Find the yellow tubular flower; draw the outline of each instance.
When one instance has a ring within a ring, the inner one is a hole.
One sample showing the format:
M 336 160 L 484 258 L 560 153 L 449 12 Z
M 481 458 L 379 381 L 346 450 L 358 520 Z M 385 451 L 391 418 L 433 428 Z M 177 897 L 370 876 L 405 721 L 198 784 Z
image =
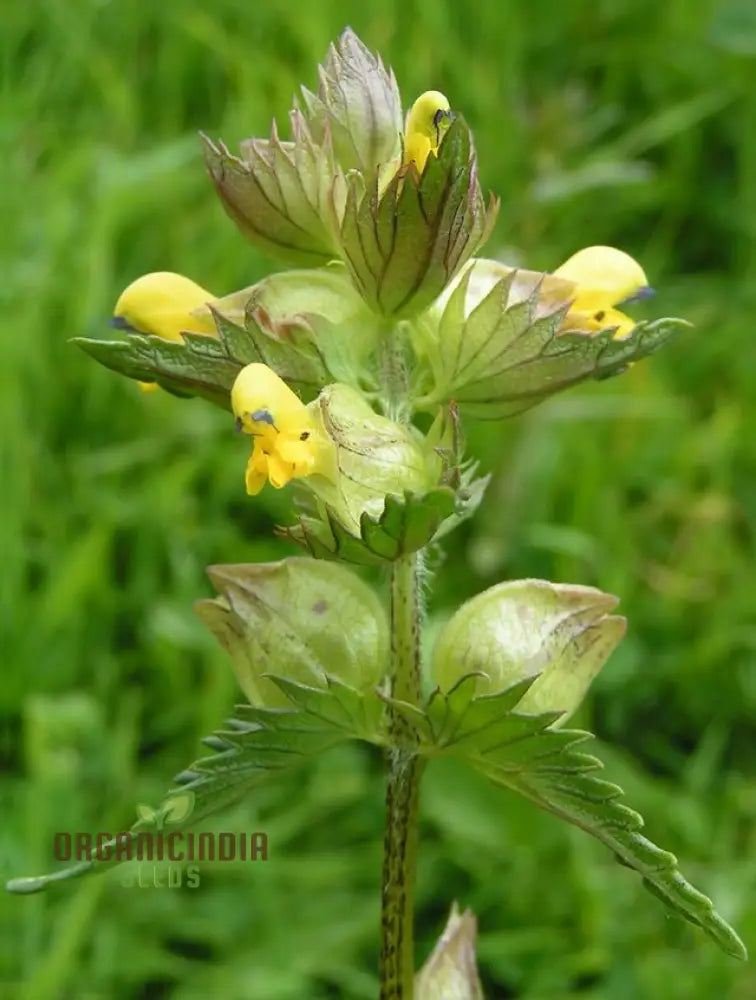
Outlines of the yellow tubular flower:
M 428 156 L 432 153 L 436 156 L 442 138 L 454 118 L 447 98 L 439 91 L 427 91 L 416 100 L 408 114 L 405 127 L 404 150 L 404 164 L 414 162 L 419 172 L 423 172 Z
M 632 257 L 618 249 L 604 246 L 594 246 L 578 251 L 554 272 L 554 276 L 575 283 L 575 298 L 564 321 L 564 328 L 595 331 L 617 326 L 616 339 L 621 339 L 629 334 L 636 325 L 632 319 L 613 307 L 619 303 L 635 297 L 643 297 L 651 293 L 644 270 Z
M 154 272 L 138 278 L 125 289 L 116 303 L 112 324 L 117 328 L 155 335 L 170 341 L 181 341 L 181 332 L 193 332 L 216 335 L 216 328 L 211 315 L 205 307 L 217 297 L 188 278 L 173 272 Z M 157 388 L 156 383 L 139 383 L 143 391 L 150 391 Z
M 274 488 L 281 488 L 294 478 L 304 477 L 317 473 L 326 474 L 328 445 L 307 408 L 281 378 L 265 365 L 255 362 L 244 367 L 237 377 L 231 391 L 231 404 L 239 429 L 253 436 L 253 450 L 246 469 L 246 488 L 249 495 L 259 494 L 268 479 Z

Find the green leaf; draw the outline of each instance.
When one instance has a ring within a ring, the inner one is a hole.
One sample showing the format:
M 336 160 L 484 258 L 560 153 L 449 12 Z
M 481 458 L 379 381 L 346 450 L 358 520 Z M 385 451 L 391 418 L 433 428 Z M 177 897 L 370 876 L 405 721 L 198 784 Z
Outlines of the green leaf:
M 594 737 L 588 732 L 552 728 L 560 712 L 524 713 L 521 708 L 539 675 L 522 678 L 502 693 L 474 697 L 477 675 L 464 676 L 447 695 L 436 690 L 423 708 L 382 696 L 412 727 L 418 738 L 418 753 L 426 757 L 451 756 L 460 757 L 497 784 L 517 793 L 544 809 L 577 826 L 609 847 L 621 863 L 639 873 L 646 887 L 687 920 L 700 926 L 726 953 L 744 960 L 747 950 L 733 929 L 717 914 L 711 901 L 687 882 L 677 868 L 677 859 L 640 834 L 644 819 L 620 801 L 623 789 L 594 775 L 604 767 L 598 758 L 583 752 L 583 744 Z
M 272 707 L 290 704 L 279 687 L 268 675 L 286 675 L 290 680 L 324 688 L 329 674 L 364 691 L 381 681 L 388 668 L 388 625 L 383 607 L 373 590 L 352 571 L 343 566 L 296 556 L 274 563 L 209 566 L 208 574 L 220 597 L 197 602 L 196 611 L 230 655 L 239 684 L 252 703 Z
M 307 400 L 315 397 L 323 386 L 334 377 L 328 366 L 354 381 L 362 374 L 362 363 L 372 344 L 375 333 L 371 320 L 342 269 L 333 267 L 316 270 L 302 270 L 274 275 L 254 285 L 216 300 L 209 306 L 219 335 L 185 332 L 181 341 L 170 341 L 154 335 L 132 332 L 122 339 L 98 340 L 75 337 L 72 341 L 109 369 L 141 381 L 156 382 L 176 394 L 200 396 L 226 409 L 230 409 L 230 391 L 241 368 L 253 362 L 266 364 Z M 344 343 L 354 325 L 361 325 L 364 336 Z
M 185 332 L 183 342 L 169 341 L 154 335 L 131 333 L 123 340 L 98 340 L 73 337 L 72 342 L 109 369 L 137 380 L 151 382 L 157 381 L 161 386 L 176 393 L 202 397 L 223 408 L 230 409 L 230 389 L 244 362 L 230 355 L 224 342 L 211 336 Z
M 327 507 L 324 519 L 302 516 L 297 524 L 276 529 L 279 535 L 297 543 L 318 559 L 336 559 L 362 565 L 377 565 L 396 560 L 402 556 L 419 550 L 429 544 L 445 521 L 455 515 L 458 503 L 455 492 L 447 487 L 440 487 L 423 494 L 417 494 L 406 490 L 403 496 L 387 495 L 382 513 L 376 517 L 364 511 L 360 519 L 359 537 L 346 530 L 335 511 Z
M 513 759 L 506 746 L 492 748 L 469 757 L 471 763 L 494 782 L 522 795 L 543 809 L 582 829 L 609 847 L 619 862 L 640 874 L 646 887 L 666 905 L 690 922 L 698 925 L 728 954 L 741 960 L 747 957 L 745 946 L 731 926 L 717 913 L 711 900 L 687 882 L 679 870 L 674 855 L 658 847 L 639 832 L 644 824 L 641 816 L 618 800 L 623 795 L 622 788 L 593 775 L 604 766 L 598 759 L 575 750 L 575 746 L 591 738 L 591 734 L 566 731 L 554 732 L 547 731 L 532 737 L 525 745 L 520 745 L 517 760 Z
M 429 401 L 435 404 L 453 398 L 464 414 L 482 419 L 497 419 L 523 411 L 556 392 L 589 378 L 604 378 L 621 373 L 630 364 L 653 353 L 690 324 L 674 317 L 639 323 L 626 338 L 614 340 L 614 327 L 599 332 L 562 330 L 575 286 L 549 275 L 513 270 L 492 261 L 479 260 L 467 269 L 446 300 L 439 319 L 436 338 L 427 351 L 436 387 Z
M 287 696 L 288 709 L 267 709 L 247 705 L 237 706 L 237 716 L 226 721 L 226 727 L 204 740 L 214 753 L 196 761 L 175 778 L 176 785 L 156 810 L 139 806 L 140 818 L 129 831 L 129 841 L 134 846 L 140 833 L 156 833 L 162 831 L 165 818 L 171 825 L 171 832 L 179 831 L 201 819 L 217 812 L 241 798 L 264 780 L 342 742 L 355 738 L 380 743 L 383 705 L 374 693 L 362 693 L 328 676 L 325 689 L 318 690 L 278 677 L 275 682 Z M 122 862 L 112 856 L 107 859 L 95 856 L 56 872 L 34 877 L 13 879 L 6 885 L 9 892 L 26 894 L 43 890 L 55 883 L 106 870 Z M 103 846 L 103 853 L 117 845 L 114 839 Z

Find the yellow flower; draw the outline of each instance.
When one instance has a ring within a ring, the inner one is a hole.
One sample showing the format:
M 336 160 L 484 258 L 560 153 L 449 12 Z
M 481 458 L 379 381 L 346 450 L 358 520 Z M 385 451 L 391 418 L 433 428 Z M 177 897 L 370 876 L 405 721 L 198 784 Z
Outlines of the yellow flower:
M 188 278 L 172 272 L 154 272 L 138 278 L 125 289 L 116 303 L 112 325 L 118 328 L 154 335 L 170 341 L 182 341 L 181 332 L 194 332 L 216 336 L 216 329 L 211 314 L 206 308 L 208 303 L 214 301 L 215 296 Z M 143 392 L 157 389 L 157 384 L 140 382 Z
M 414 163 L 421 174 L 431 152 L 436 156 L 443 135 L 455 117 L 446 97 L 438 91 L 428 91 L 421 95 L 415 102 L 409 112 L 406 120 L 404 144 L 404 164 Z
M 246 488 L 249 495 L 257 495 L 268 480 L 275 489 L 283 488 L 291 479 L 309 476 L 316 473 L 327 474 L 329 453 L 329 446 L 309 410 L 279 376 L 264 364 L 254 363 L 242 368 L 234 383 L 231 393 L 232 408 L 240 430 L 253 436 L 253 450 L 246 469 Z
M 574 283 L 575 287 L 575 297 L 563 324 L 563 329 L 577 329 L 597 331 L 611 327 L 617 327 L 615 339 L 626 337 L 636 325 L 632 319 L 613 307 L 619 303 L 634 297 L 642 297 L 651 293 L 644 270 L 632 257 L 618 249 L 604 246 L 594 246 L 578 251 L 554 272 L 555 277 Z

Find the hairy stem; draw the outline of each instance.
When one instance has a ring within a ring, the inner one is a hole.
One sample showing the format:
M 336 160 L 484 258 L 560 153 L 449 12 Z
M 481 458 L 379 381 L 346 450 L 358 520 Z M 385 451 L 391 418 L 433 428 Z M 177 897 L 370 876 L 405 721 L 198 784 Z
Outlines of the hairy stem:
M 398 749 L 388 752 L 387 810 L 384 852 L 381 926 L 382 937 L 380 962 L 381 1000 L 412 1000 L 414 975 L 413 894 L 418 842 L 418 806 L 420 774 L 424 763 L 416 754 Z
M 416 738 L 400 715 L 391 712 L 391 746 L 387 753 L 386 824 L 382 888 L 381 1000 L 412 1000 L 414 975 L 413 894 L 417 854 L 419 785 L 423 762 L 416 752 Z M 419 553 L 401 558 L 391 566 L 390 596 L 392 695 L 399 700 L 418 703 L 420 695 L 420 639 Z
M 419 786 L 423 763 L 417 752 L 416 737 L 404 720 L 390 708 L 390 746 L 386 753 L 387 769 L 386 823 L 382 880 L 381 951 L 380 965 L 381 1000 L 412 1000 L 414 975 L 413 897 L 418 841 L 418 814 Z M 401 558 L 392 564 L 390 572 L 391 692 L 395 699 L 418 704 L 420 697 L 420 646 L 421 608 L 419 579 L 423 554 L 416 553 Z M 408 401 L 408 375 L 403 332 L 390 322 L 383 331 L 381 357 L 382 400 L 385 413 L 396 422 L 409 422 L 411 411 Z
M 393 420 L 402 423 L 408 423 L 410 419 L 410 408 L 408 404 L 408 374 L 405 353 L 405 339 L 397 325 L 390 324 L 382 331 L 381 348 L 381 380 L 384 412 Z

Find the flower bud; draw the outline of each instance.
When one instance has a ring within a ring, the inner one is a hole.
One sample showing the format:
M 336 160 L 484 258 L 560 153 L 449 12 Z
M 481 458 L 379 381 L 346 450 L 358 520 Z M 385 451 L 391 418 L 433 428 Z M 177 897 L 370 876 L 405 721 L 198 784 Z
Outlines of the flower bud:
M 324 64 L 319 70 L 319 86 L 317 95 L 302 87 L 305 116 L 314 141 L 321 145 L 330 140 L 336 160 L 344 172 L 355 168 L 370 176 L 380 166 L 399 154 L 402 125 L 400 96 L 393 72 L 386 70 L 380 58 L 368 50 L 351 28 L 346 28 L 335 46 L 331 45 Z
M 476 952 L 477 920 L 469 909 L 460 914 L 457 904 L 454 903 L 446 926 L 433 951 L 417 975 L 415 983 L 415 1000 L 483 1000 L 483 993 L 477 970 Z
M 213 295 L 187 277 L 173 272 L 153 272 L 136 279 L 121 294 L 116 304 L 111 324 L 118 329 L 155 335 L 169 341 L 182 342 L 182 332 L 195 332 L 216 336 L 216 328 L 211 314 L 207 306 L 215 300 Z M 156 383 L 141 381 L 140 386 L 144 392 L 157 389 Z
M 355 574 L 335 563 L 295 557 L 272 563 L 210 567 L 207 572 L 220 597 L 197 602 L 197 613 L 230 655 L 239 684 L 252 704 L 268 707 L 291 707 L 285 695 L 265 674 L 280 676 L 313 687 L 325 687 L 327 674 L 359 690 L 366 690 L 379 683 L 388 666 L 388 629 L 384 609 L 374 592 Z
M 625 632 L 625 619 L 608 614 L 617 604 L 617 598 L 590 587 L 556 584 L 537 579 L 502 583 L 487 590 L 465 603 L 441 631 L 434 650 L 432 670 L 433 679 L 444 692 L 450 690 L 466 675 L 481 673 L 475 685 L 477 694 L 494 694 L 505 690 L 530 677 L 536 678 L 516 707 L 517 711 L 529 713 L 560 712 L 566 717 L 575 711 L 587 692 L 589 685 Z

